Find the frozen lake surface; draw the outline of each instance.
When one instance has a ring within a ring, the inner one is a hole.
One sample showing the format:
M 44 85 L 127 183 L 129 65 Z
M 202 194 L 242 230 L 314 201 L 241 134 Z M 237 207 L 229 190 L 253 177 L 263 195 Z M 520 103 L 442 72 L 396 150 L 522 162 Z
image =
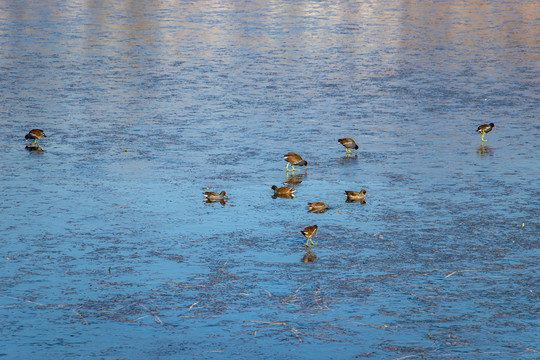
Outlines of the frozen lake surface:
M 540 357 L 539 319 L 540 157 L 540 8 L 536 1 L 407 2 L 395 1 L 353 2 L 354 1 L 147 2 L 5 1 L 0 4 L 0 185 L 0 317 L 0 359 L 74 358 L 135 359 L 221 358 L 340 359 L 532 359 Z M 283 155 L 297 151 L 310 165 L 287 177 Z M 25 151 L 24 135 L 35 127 L 48 134 L 39 142 L 43 151 Z M 307 255 L 300 229 L 318 224 L 317 245 Z M 272 198 L 271 185 L 295 184 L 295 199 Z M 226 191 L 230 200 L 224 205 L 203 203 L 203 191 Z M 367 189 L 367 204 L 346 203 L 344 191 Z M 360 146 L 356 156 L 347 156 L 337 139 L 352 136 Z M 332 207 L 324 214 L 307 213 L 307 202 L 324 201 Z M 489 122 L 497 124 L 482 146 L 477 126 Z

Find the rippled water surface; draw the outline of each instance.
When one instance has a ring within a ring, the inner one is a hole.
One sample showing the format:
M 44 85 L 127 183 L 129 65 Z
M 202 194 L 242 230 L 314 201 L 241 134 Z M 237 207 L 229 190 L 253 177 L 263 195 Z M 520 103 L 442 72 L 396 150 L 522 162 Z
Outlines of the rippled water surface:
M 540 133 L 539 107 L 540 71 L 540 8 L 535 1 L 416 2 L 412 1 L 297 1 L 211 2 L 4 1 L 0 5 L 0 184 L 0 317 L 0 357 L 12 359 L 47 358 L 165 359 L 210 358 L 534 359 L 540 356 L 538 309 Z M 293 150 L 308 160 L 308 168 L 287 176 L 282 156 Z M 24 135 L 35 127 L 48 134 L 39 143 L 42 151 L 25 151 Z M 295 199 L 271 198 L 270 185 L 295 184 Z M 317 245 L 307 254 L 301 229 L 318 224 Z M 202 193 L 208 189 L 230 195 L 227 204 L 204 204 Z M 344 191 L 367 189 L 367 204 L 346 203 Z M 356 156 L 347 156 L 337 139 L 351 136 L 360 145 Z M 307 213 L 307 202 L 324 201 L 332 207 L 324 214 Z M 482 146 L 476 127 L 490 121 L 497 125 Z

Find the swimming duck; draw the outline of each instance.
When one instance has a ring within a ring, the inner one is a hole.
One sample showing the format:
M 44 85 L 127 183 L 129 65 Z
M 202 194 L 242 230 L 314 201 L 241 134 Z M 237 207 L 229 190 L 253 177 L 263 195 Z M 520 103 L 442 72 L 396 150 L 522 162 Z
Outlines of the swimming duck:
M 488 140 L 484 140 L 484 135 L 489 132 L 494 128 L 497 127 L 492 123 L 489 124 L 484 124 L 479 126 L 476 131 L 482 134 L 481 138 L 483 143 L 484 142 Z
M 296 153 L 290 152 L 282 157 L 287 162 L 287 166 L 286 167 L 287 171 L 291 171 L 289 168 L 289 165 L 292 165 L 292 171 L 297 171 L 294 167 L 295 165 L 298 166 L 306 166 L 307 169 L 307 161 L 303 160 L 301 156 Z
M 323 202 L 315 202 L 311 203 L 308 203 L 308 210 L 309 212 L 318 213 L 323 213 L 327 211 L 330 207 L 329 205 Z
M 318 230 L 318 226 L 317 225 L 313 225 L 307 227 L 301 231 L 302 235 L 303 235 L 307 238 L 306 245 L 306 246 L 310 246 L 309 243 L 310 241 L 312 245 L 318 245 L 318 243 L 314 243 L 311 239 L 317 234 Z
M 275 184 L 270 189 L 274 190 L 274 198 L 279 197 L 289 198 L 293 198 L 296 196 L 294 195 L 295 189 L 292 187 L 282 187 L 278 188 Z
M 45 133 L 42 130 L 38 129 L 32 129 L 25 137 L 26 141 L 28 141 L 28 139 L 32 139 L 34 140 L 34 144 L 37 144 L 40 138 L 41 139 L 42 137 L 46 137 Z
M 349 138 L 344 138 L 342 139 L 338 139 L 338 142 L 342 144 L 344 146 L 347 153 L 350 154 L 352 153 L 352 150 L 349 149 L 354 149 L 356 154 L 357 149 L 359 148 L 358 146 L 353 139 Z
M 364 189 L 359 192 L 353 191 L 345 191 L 345 193 L 347 196 L 347 202 L 365 202 L 366 192 Z
M 219 201 L 223 201 L 226 197 L 228 200 L 228 196 L 225 191 L 220 192 L 222 193 L 210 192 L 206 192 L 204 193 L 205 199 L 205 201 L 214 202 Z

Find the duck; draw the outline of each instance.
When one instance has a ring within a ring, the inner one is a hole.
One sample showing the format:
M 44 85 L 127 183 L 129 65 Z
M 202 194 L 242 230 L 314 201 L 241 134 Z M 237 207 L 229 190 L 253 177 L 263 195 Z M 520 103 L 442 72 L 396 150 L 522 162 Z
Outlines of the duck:
M 306 246 L 310 246 L 309 243 L 310 241 L 312 245 L 318 245 L 318 243 L 314 243 L 312 240 L 312 236 L 313 237 L 317 234 L 318 230 L 318 226 L 317 225 L 313 225 L 305 228 L 301 231 L 302 235 L 303 235 L 307 238 L 306 245 Z
M 347 202 L 363 202 L 365 203 L 366 194 L 366 190 L 362 189 L 360 192 L 352 191 L 345 191 L 345 193 L 347 196 Z
M 273 197 L 275 198 L 279 197 L 288 198 L 293 198 L 296 196 L 294 195 L 295 189 L 292 187 L 282 187 L 278 188 L 275 184 L 270 189 L 274 190 L 274 193 Z
M 307 161 L 303 160 L 301 156 L 299 154 L 292 152 L 290 152 L 282 157 L 287 162 L 287 166 L 286 167 L 287 171 L 295 171 L 297 170 L 293 167 L 296 165 L 297 166 L 306 166 L 306 169 L 308 164 Z M 289 169 L 289 165 L 292 165 L 292 170 Z
M 327 204 L 323 202 L 311 202 L 313 203 L 308 203 L 308 212 L 319 213 L 323 213 L 330 209 L 330 206 Z
M 482 134 L 481 138 L 483 143 L 484 142 L 488 140 L 484 140 L 484 136 L 485 134 L 490 132 L 492 129 L 496 127 L 493 122 L 489 124 L 483 124 L 478 127 L 476 131 Z
M 26 141 L 28 141 L 28 139 L 32 139 L 34 140 L 34 144 L 37 144 L 40 138 L 41 139 L 42 137 L 46 137 L 45 133 L 40 129 L 32 129 L 25 137 Z
M 206 192 L 204 193 L 205 199 L 205 201 L 212 202 L 223 201 L 225 198 L 228 199 L 228 196 L 225 191 L 220 192 L 222 193 L 210 192 Z
M 347 154 L 351 154 L 352 152 L 351 148 L 352 149 L 354 149 L 356 154 L 357 149 L 359 148 L 355 141 L 351 138 L 345 138 L 341 139 L 338 139 L 338 142 L 344 146 L 347 153 Z

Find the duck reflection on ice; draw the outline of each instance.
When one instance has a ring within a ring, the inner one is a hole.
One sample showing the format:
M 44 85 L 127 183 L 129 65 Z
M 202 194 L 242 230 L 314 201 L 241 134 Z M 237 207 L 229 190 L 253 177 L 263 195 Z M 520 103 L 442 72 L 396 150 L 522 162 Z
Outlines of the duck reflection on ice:
M 483 143 L 480 144 L 482 145 L 478 148 L 477 153 L 482 156 L 487 155 L 493 155 L 494 151 L 491 147 L 483 145 L 485 144 Z
M 287 173 L 287 180 L 282 184 L 286 185 L 296 185 L 300 184 L 307 175 L 307 171 L 304 173 L 295 173 L 297 174 L 291 173 Z
M 227 203 L 227 199 L 223 198 L 225 199 L 218 200 L 214 200 L 206 199 L 203 201 L 208 204 L 215 203 L 219 203 L 223 206 L 225 206 Z
M 302 257 L 301 261 L 304 263 L 314 262 L 317 257 L 317 255 L 313 252 L 311 248 L 308 248 L 305 255 Z
M 336 159 L 336 162 L 341 165 L 348 166 L 350 166 L 355 165 L 359 158 L 357 153 L 346 153 L 345 155 L 340 157 Z
M 30 146 L 26 145 L 25 148 L 27 151 L 32 152 L 44 152 L 44 151 L 41 147 L 37 146 Z
M 353 199 L 347 198 L 345 202 L 348 203 L 361 203 L 359 204 L 364 205 L 366 204 L 366 200 L 365 198 L 363 199 Z

